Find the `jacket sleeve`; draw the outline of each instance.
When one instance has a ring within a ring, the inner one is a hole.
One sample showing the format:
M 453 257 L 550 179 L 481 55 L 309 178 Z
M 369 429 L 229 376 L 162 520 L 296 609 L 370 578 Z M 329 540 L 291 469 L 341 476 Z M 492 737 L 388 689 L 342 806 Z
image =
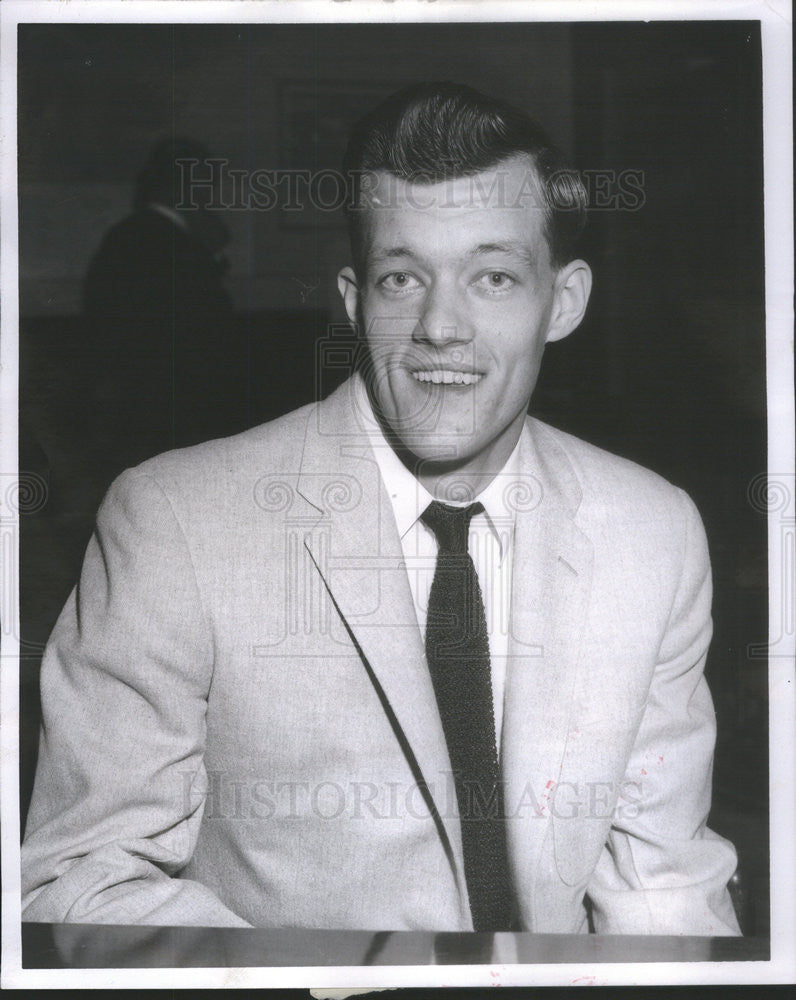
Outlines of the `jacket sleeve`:
M 203 813 L 205 713 L 213 666 L 212 634 L 206 622 L 188 546 L 166 495 L 151 477 L 132 470 L 115 481 L 101 507 L 79 580 L 54 629 L 43 660 L 41 679 L 43 721 L 38 766 L 22 855 L 23 919 L 31 921 L 216 926 L 249 926 L 201 883 L 177 877 L 193 854 Z
M 678 491 L 686 510 L 681 575 L 662 641 L 642 720 L 630 758 L 608 838 L 588 886 L 595 932 L 603 934 L 641 934 L 717 936 L 740 934 L 727 885 L 736 868 L 736 854 L 731 844 L 705 826 L 711 802 L 712 766 L 716 729 L 713 705 L 703 673 L 711 632 L 711 577 L 707 544 L 699 515 L 690 499 Z

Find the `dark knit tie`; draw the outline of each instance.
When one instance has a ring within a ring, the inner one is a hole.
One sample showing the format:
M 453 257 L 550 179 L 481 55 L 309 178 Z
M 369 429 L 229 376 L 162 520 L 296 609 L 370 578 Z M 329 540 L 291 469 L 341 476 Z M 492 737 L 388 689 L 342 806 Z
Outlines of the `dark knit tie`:
M 465 872 L 475 931 L 509 930 L 512 922 L 512 899 L 495 734 L 488 639 L 484 606 L 475 566 L 467 550 L 468 530 L 472 516 L 485 510 L 479 502 L 462 509 L 433 501 L 422 515 L 423 522 L 434 532 L 439 547 L 434 577 L 429 596 L 426 635 L 426 654 L 452 766 L 461 821 Z

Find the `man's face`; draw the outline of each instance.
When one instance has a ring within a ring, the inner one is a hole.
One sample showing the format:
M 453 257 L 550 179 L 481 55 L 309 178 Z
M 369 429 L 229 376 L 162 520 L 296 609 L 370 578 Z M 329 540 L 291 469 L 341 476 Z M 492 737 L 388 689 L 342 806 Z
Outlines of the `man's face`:
M 366 221 L 364 273 L 357 280 L 349 267 L 340 272 L 339 286 L 350 318 L 362 324 L 371 354 L 368 379 L 376 404 L 395 435 L 415 458 L 465 472 L 494 474 L 503 466 L 517 440 L 537 378 L 545 342 L 565 336 L 579 323 L 586 302 L 571 302 L 573 279 L 583 299 L 586 265 L 577 261 L 560 270 L 552 268 L 533 167 L 527 157 L 515 157 L 482 174 L 433 184 L 412 184 L 386 174 L 376 174 Z

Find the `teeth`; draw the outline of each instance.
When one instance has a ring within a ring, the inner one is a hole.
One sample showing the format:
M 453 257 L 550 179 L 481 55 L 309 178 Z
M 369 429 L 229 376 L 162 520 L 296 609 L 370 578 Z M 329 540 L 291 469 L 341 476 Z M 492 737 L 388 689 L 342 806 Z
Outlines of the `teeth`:
M 418 381 L 423 382 L 429 382 L 435 384 L 456 384 L 471 385 L 475 384 L 483 378 L 482 373 L 475 373 L 447 370 L 434 370 L 430 371 L 414 371 L 410 374 Z

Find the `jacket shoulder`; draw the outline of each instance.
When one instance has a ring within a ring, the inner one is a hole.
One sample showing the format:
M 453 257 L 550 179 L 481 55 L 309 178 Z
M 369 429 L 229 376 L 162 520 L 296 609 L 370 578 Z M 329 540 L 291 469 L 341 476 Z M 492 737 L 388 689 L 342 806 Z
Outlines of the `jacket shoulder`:
M 538 450 L 559 468 L 565 466 L 574 478 L 581 495 L 581 514 L 602 514 L 616 520 L 624 514 L 634 520 L 665 516 L 680 521 L 695 510 L 693 503 L 684 491 L 657 473 L 631 460 L 615 454 L 531 417 L 529 423 Z
M 154 479 L 167 494 L 200 496 L 207 499 L 220 492 L 226 493 L 237 484 L 247 487 L 265 474 L 294 475 L 298 473 L 298 464 L 309 420 L 317 404 L 309 404 L 283 416 L 230 437 L 215 439 L 192 446 L 162 453 L 123 473 L 119 478 L 131 481 L 143 477 Z

